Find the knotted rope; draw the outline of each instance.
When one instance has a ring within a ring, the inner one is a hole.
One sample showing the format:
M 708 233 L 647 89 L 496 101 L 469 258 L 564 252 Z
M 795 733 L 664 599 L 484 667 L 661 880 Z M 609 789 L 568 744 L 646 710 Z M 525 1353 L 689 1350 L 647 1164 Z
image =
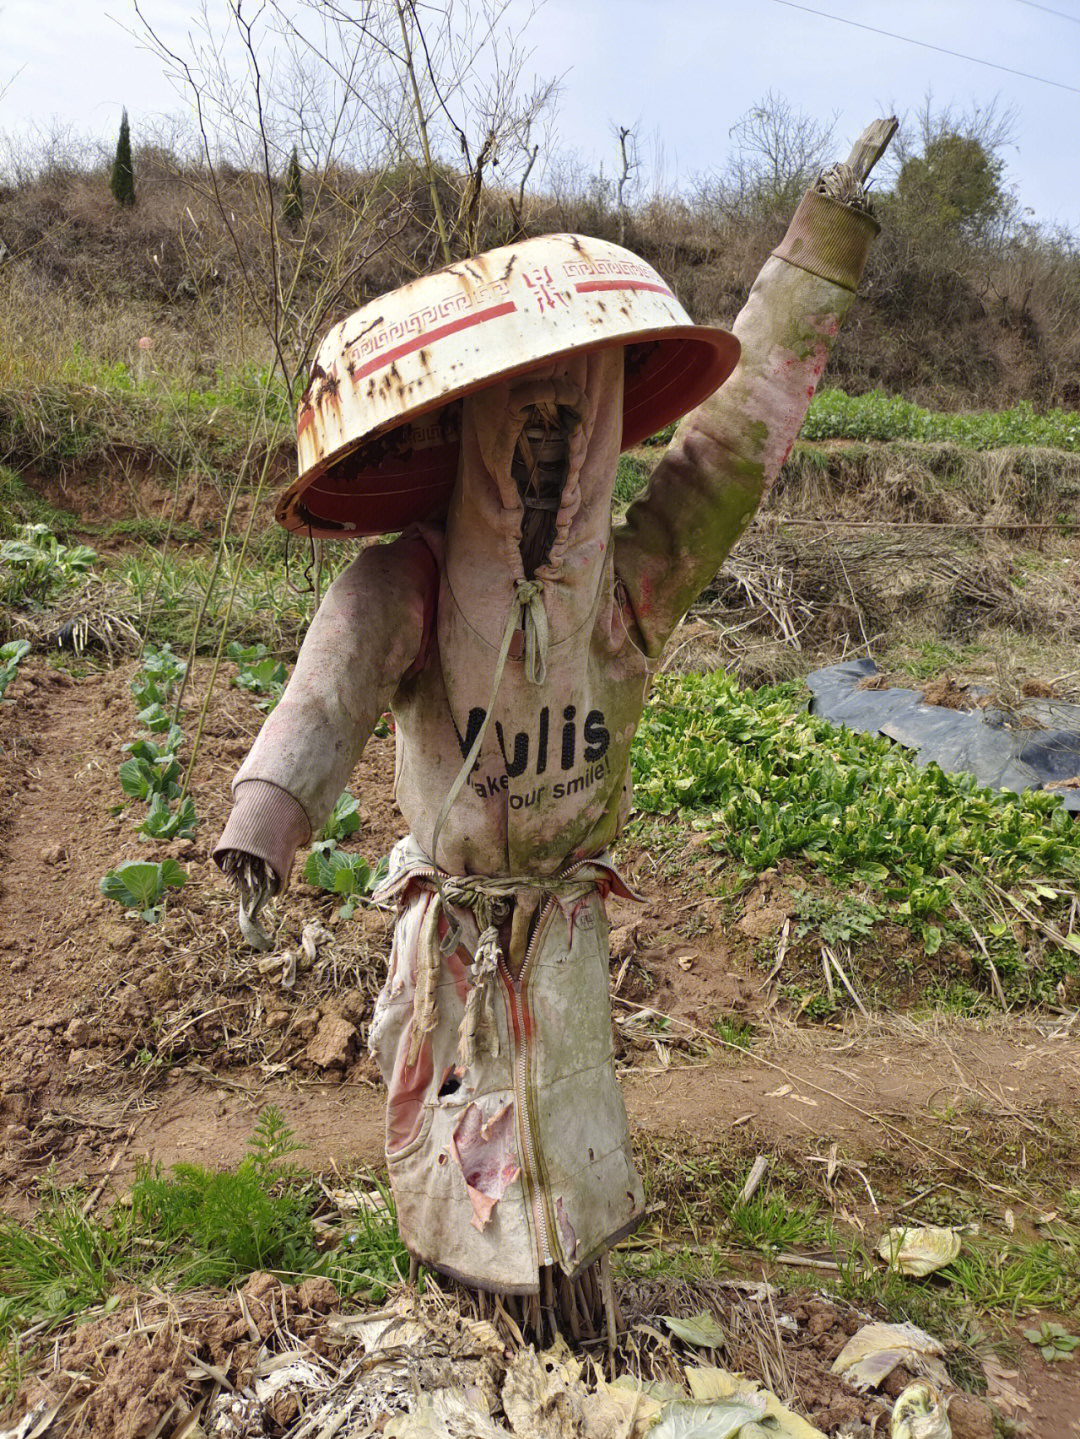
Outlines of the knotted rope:
M 486 877 L 482 876 L 455 877 L 435 872 L 430 881 L 436 893 L 421 926 L 418 945 L 411 1042 L 407 1061 L 410 1066 L 416 1064 L 424 1037 L 438 1024 L 436 989 L 442 955 L 448 951 L 445 938 L 438 942 L 439 919 L 444 915 L 450 930 L 456 935 L 455 948 L 461 943 L 461 926 L 447 908 L 450 904 L 472 911 L 480 933 L 472 959 L 472 981 L 459 1034 L 458 1061 L 465 1068 L 473 1065 L 483 1050 L 495 1057 L 500 1053 L 492 999 L 494 978 L 502 955 L 498 932 L 499 925 L 511 916 L 514 901 L 525 891 L 552 895 L 570 903 L 585 896 L 597 883 L 591 875 Z

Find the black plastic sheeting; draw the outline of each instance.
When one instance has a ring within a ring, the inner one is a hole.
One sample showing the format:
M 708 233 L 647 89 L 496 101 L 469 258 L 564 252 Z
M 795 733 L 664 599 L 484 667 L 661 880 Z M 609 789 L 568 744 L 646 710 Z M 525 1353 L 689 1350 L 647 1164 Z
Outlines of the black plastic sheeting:
M 813 695 L 809 710 L 821 717 L 860 732 L 883 735 L 912 751 L 918 764 L 936 763 L 945 771 L 968 771 L 985 787 L 1015 792 L 1036 789 L 1080 776 L 1080 706 L 1044 699 L 1023 700 L 1012 715 L 993 707 L 964 711 L 928 704 L 919 692 L 903 688 L 859 689 L 860 683 L 879 672 L 871 659 L 860 659 L 821 669 L 809 675 L 806 682 Z M 1067 809 L 1080 814 L 1080 788 L 1053 790 Z

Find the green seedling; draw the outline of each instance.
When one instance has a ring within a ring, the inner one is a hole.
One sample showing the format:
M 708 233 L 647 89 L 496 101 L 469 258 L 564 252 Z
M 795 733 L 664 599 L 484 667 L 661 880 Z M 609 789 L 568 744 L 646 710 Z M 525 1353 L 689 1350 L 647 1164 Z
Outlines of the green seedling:
M 178 799 L 181 787 L 176 782 L 181 772 L 181 765 L 172 753 L 166 753 L 156 760 L 135 756 L 122 763 L 118 772 L 121 786 L 125 794 L 148 803 L 153 796 L 159 796 L 166 800 Z
M 141 669 L 131 680 L 131 691 L 140 713 L 155 706 L 164 707 L 168 702 L 176 686 L 186 673 L 186 663 L 173 653 L 170 645 L 166 643 L 159 650 L 148 646 L 144 652 Z
M 14 677 L 21 662 L 30 651 L 31 647 L 29 642 L 25 640 L 15 640 L 0 646 L 0 700 L 4 695 L 6 689 Z
M 244 647 L 235 642 L 228 646 L 227 653 L 238 665 L 237 671 L 232 680 L 233 684 L 259 697 L 256 702 L 259 708 L 267 711 L 272 710 L 282 695 L 287 677 L 287 669 L 284 663 L 273 658 L 262 643 Z
M 812 1198 L 805 1199 L 801 1208 L 783 1192 L 767 1193 L 760 1191 L 745 1202 L 739 1202 L 733 1186 L 730 1192 L 728 1219 L 730 1230 L 729 1239 L 732 1244 L 768 1254 L 795 1249 L 822 1239 L 823 1226 L 817 1215 L 818 1205 Z
M 142 672 L 162 684 L 171 687 L 184 677 L 187 667 L 185 662 L 173 653 L 171 645 L 167 643 L 156 649 L 148 646 L 143 654 Z
M 257 643 L 245 646 L 235 641 L 228 644 L 225 654 L 239 666 L 246 666 L 268 657 L 269 651 L 264 643 Z
M 142 738 L 128 743 L 121 747 L 133 757 L 155 765 L 165 763 L 174 757 L 183 739 L 182 731 L 178 725 L 170 724 L 164 738 L 158 741 Z
M 346 790 L 339 798 L 322 829 L 317 847 L 326 848 L 358 831 L 361 826 L 358 801 Z
M 343 919 L 351 918 L 358 902 L 371 894 L 387 873 L 387 863 L 384 858 L 373 869 L 363 857 L 338 850 L 335 846 L 313 850 L 305 864 L 304 877 L 307 883 L 343 897 L 345 901 L 338 912 Z
M 139 834 L 146 838 L 165 840 L 194 838 L 198 820 L 193 801 L 190 795 L 185 798 L 175 811 L 171 810 L 169 803 L 162 794 L 156 793 L 152 796 L 146 817 L 139 826 Z
M 167 859 L 159 863 L 133 861 L 124 864 L 106 874 L 99 883 L 100 893 L 126 907 L 136 909 L 143 920 L 150 923 L 158 922 L 163 914 L 168 890 L 182 888 L 189 878 L 186 872 L 175 860 Z
M 727 1046 L 749 1050 L 753 1041 L 754 1033 L 752 1026 L 738 1016 L 722 1015 L 713 1020 L 712 1028 L 721 1041 Z
M 160 702 L 152 702 L 139 711 L 136 717 L 139 724 L 152 733 L 169 733 L 170 739 L 166 743 L 172 748 L 178 747 L 178 739 L 176 747 L 171 743 L 174 732 L 179 735 L 179 727 L 174 725 L 171 715 Z
M 1038 1349 L 1046 1362 L 1060 1361 L 1069 1359 L 1080 1345 L 1080 1338 L 1071 1334 L 1060 1324 L 1053 1322 L 1044 1322 L 1037 1328 L 1029 1328 L 1024 1331 L 1025 1337 Z

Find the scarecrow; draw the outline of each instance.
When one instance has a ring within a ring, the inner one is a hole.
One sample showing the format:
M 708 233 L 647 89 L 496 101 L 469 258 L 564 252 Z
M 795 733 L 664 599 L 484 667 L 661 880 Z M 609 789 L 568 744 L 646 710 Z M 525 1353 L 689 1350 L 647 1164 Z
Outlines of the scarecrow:
M 613 1063 L 605 897 L 630 896 L 610 853 L 630 808 L 629 749 L 664 643 L 747 525 L 795 440 L 877 231 L 861 185 L 896 125 L 880 121 L 805 197 L 729 333 L 692 324 L 661 275 L 626 249 L 588 237 L 553 234 L 474 257 L 377 299 L 334 328 L 321 347 L 297 418 L 301 476 L 281 498 L 276 515 L 287 529 L 316 537 L 398 536 L 366 547 L 332 585 L 311 624 L 290 683 L 235 778 L 233 811 L 214 854 L 240 891 L 241 924 L 249 934 L 261 901 L 286 886 L 296 851 L 320 831 L 381 714 L 392 710 L 396 735 L 395 797 L 411 833 L 394 848 L 381 896 L 398 908 L 388 974 L 370 1025 L 370 1043 L 388 1087 L 386 1152 L 401 1236 L 416 1261 L 503 1300 L 540 1337 L 558 1322 L 587 1336 L 615 1318 L 606 1253 L 642 1219 L 643 1197 Z M 685 414 L 645 491 L 614 526 L 611 509 L 618 454 Z

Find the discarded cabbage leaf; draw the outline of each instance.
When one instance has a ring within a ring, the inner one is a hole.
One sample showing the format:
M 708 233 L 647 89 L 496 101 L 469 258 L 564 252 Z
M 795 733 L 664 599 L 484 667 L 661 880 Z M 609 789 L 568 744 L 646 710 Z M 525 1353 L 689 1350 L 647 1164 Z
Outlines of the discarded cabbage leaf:
M 720 1368 L 706 1366 L 694 1367 L 686 1366 L 684 1372 L 694 1399 L 700 1402 L 727 1400 L 760 1406 L 761 1426 L 771 1439 L 825 1439 L 823 1432 L 784 1406 L 771 1391 L 760 1388 L 758 1382 Z M 656 1430 L 650 1432 L 649 1439 L 653 1439 Z M 754 1431 L 743 1431 L 748 1437 Z
M 878 1247 L 878 1254 L 894 1269 L 907 1276 L 923 1277 L 948 1265 L 960 1254 L 961 1240 L 958 1232 L 951 1228 L 927 1226 L 928 1227 L 892 1227 L 883 1236 Z
M 0 1431 L 0 1439 L 31 1439 L 31 1436 L 41 1436 L 47 1433 L 54 1418 L 62 1406 L 62 1402 L 50 1406 L 47 1401 L 42 1401 L 31 1410 L 13 1427 Z
M 634 1393 L 641 1393 L 657 1403 L 657 1412 L 660 1405 L 669 1401 L 677 1401 L 685 1398 L 684 1391 L 674 1384 L 655 1380 L 640 1380 L 631 1375 L 625 1374 L 616 1378 L 609 1387 L 618 1390 L 628 1390 Z
M 581 1407 L 588 1391 L 580 1381 L 581 1361 L 575 1358 L 564 1341 L 560 1340 L 539 1356 L 531 1346 L 517 1353 L 508 1369 L 502 1391 L 502 1405 L 511 1429 L 519 1439 L 573 1439 L 585 1430 Z
M 331 1384 L 327 1375 L 312 1362 L 302 1357 L 294 1357 L 291 1362 L 273 1369 L 265 1375 L 257 1376 L 254 1381 L 255 1398 L 263 1405 L 268 1404 L 280 1390 L 298 1389 L 310 1394 L 330 1389 Z
M 713 1403 L 700 1404 L 683 1401 L 672 1403 L 665 1407 L 658 1422 L 648 1432 L 649 1439 L 777 1439 L 777 1430 L 763 1428 L 764 1407 L 760 1404 L 726 1400 Z
M 470 1401 L 464 1390 L 441 1389 L 420 1394 L 414 1401 L 410 1414 L 393 1416 L 383 1431 L 384 1439 L 455 1439 L 466 1434 L 472 1439 L 507 1439 L 508 1431 Z
M 907 1386 L 897 1398 L 891 1417 L 890 1439 L 952 1439 L 952 1432 L 947 1413 L 947 1407 L 937 1390 L 927 1383 L 915 1382 Z
M 723 1343 L 725 1335 L 716 1321 L 707 1311 L 703 1310 L 692 1318 L 682 1318 L 666 1315 L 660 1316 L 673 1335 L 684 1342 L 698 1347 L 715 1348 Z
M 685 1397 L 675 1386 L 643 1383 L 626 1374 L 609 1384 L 597 1374 L 595 1394 L 588 1396 L 583 1407 L 590 1434 L 605 1432 L 603 1424 L 609 1414 L 614 1422 L 612 1427 L 620 1439 L 643 1439 L 657 1415 L 661 1412 L 662 1402 L 672 1398 L 681 1399 Z M 669 1391 L 660 1395 L 659 1390 Z
M 892 1324 L 878 1322 L 865 1325 L 850 1338 L 833 1364 L 831 1373 L 843 1376 L 846 1382 L 859 1391 L 877 1388 L 899 1364 L 910 1371 L 925 1376 L 942 1387 L 948 1383 L 947 1372 L 941 1358 L 945 1352 L 938 1341 L 912 1323 Z

